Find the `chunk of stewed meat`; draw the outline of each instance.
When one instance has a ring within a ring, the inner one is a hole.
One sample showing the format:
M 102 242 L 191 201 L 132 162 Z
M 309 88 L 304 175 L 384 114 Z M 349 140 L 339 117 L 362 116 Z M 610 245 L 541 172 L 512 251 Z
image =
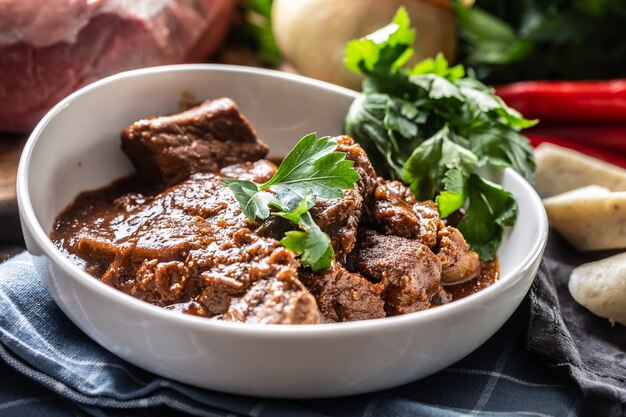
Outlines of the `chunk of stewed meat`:
M 113 243 L 111 239 L 107 236 L 103 236 L 96 233 L 91 234 L 87 234 L 79 238 L 75 248 L 76 253 L 84 259 L 94 262 L 112 263 L 121 253 L 121 249 Z
M 219 176 L 207 173 L 198 173 L 137 205 L 133 198 L 128 207 L 118 205 L 123 201 L 117 197 L 108 204 L 118 204 L 102 213 L 98 221 L 80 226 L 80 237 L 73 238 L 77 223 L 71 217 L 57 224 L 56 234 L 68 236 L 64 243 L 68 251 L 79 255 L 104 282 L 135 297 L 160 306 L 167 306 L 194 314 L 210 317 L 225 314 L 233 300 L 243 297 L 258 281 L 272 279 L 297 281 L 298 262 L 294 253 L 280 246 L 276 239 L 260 236 L 252 231 L 256 224 L 248 221 L 230 190 L 224 187 Z M 75 215 L 81 215 L 87 208 L 77 206 Z M 91 200 L 87 200 L 87 207 L 95 203 Z
M 368 201 L 376 186 L 377 175 L 367 155 L 363 149 L 359 144 L 355 143 L 353 139 L 346 135 L 332 138 L 338 145 L 336 149 L 337 151 L 346 153 L 346 159 L 350 160 L 354 162 L 354 168 L 358 173 L 360 178 L 356 185 L 356 190 L 365 198 L 363 199 Z
M 196 298 L 197 308 L 202 310 L 202 315 L 210 317 L 222 314 L 227 311 L 232 301 L 233 297 L 238 297 L 245 293 L 246 283 L 231 277 L 219 270 L 224 268 L 220 268 L 217 270 L 208 270 L 201 273 L 198 276 L 201 286 L 199 294 Z
M 227 166 L 221 169 L 220 174 L 225 177 L 238 179 L 252 181 L 258 184 L 262 184 L 268 181 L 276 173 L 277 169 L 276 165 L 270 161 L 263 159 L 252 162 L 246 162 Z
M 350 253 L 354 248 L 357 236 L 357 231 L 362 215 L 363 196 L 355 189 L 344 191 L 343 196 L 337 199 L 318 199 L 315 205 L 311 210 L 311 214 L 314 220 L 322 230 L 329 235 L 337 260 L 343 260 L 346 254 Z
M 420 228 L 418 235 L 418 240 L 422 243 L 432 248 L 435 244 L 436 246 L 438 230 L 443 226 L 437 205 L 434 201 L 430 200 L 420 201 L 413 205 L 413 210 L 419 218 Z
M 386 181 L 380 178 L 378 184 L 374 192 L 373 206 L 368 211 L 370 221 L 383 233 L 414 239 L 419 235 L 420 227 L 419 220 L 415 212 L 413 211 L 412 206 L 417 203 L 411 192 L 404 185 L 397 181 Z
M 243 297 L 234 300 L 222 318 L 226 321 L 235 321 L 251 323 L 272 324 L 314 324 L 320 322 L 320 313 L 313 297 L 298 280 L 289 279 L 281 280 L 276 277 L 256 282 L 246 293 Z
M 445 227 L 438 232 L 439 242 L 438 251 L 437 255 L 442 265 L 442 282 L 446 284 L 452 284 L 468 280 L 476 277 L 480 272 L 480 261 L 477 253 L 470 250 L 464 238 L 458 229 L 451 227 Z
M 380 296 L 380 289 L 362 276 L 348 271 L 337 262 L 333 262 L 330 269 L 316 274 L 306 270 L 300 270 L 300 279 L 313 295 L 325 322 L 337 322 L 372 319 L 385 317 L 384 303 Z
M 264 157 L 268 151 L 268 146 L 258 140 L 254 131 L 247 120 L 239 111 L 235 103 L 231 99 L 224 98 L 215 100 L 209 100 L 184 112 L 173 115 L 140 120 L 134 123 L 122 132 L 122 149 L 133 163 L 140 175 L 145 178 L 169 184 L 175 184 L 197 172 L 219 172 L 220 168 L 230 165 L 247 161 L 255 161 Z
M 431 201 L 418 202 L 408 187 L 397 181 L 389 181 L 379 178 L 374 192 L 372 205 L 367 211 L 368 220 L 376 229 L 385 234 L 400 236 L 410 239 L 417 239 L 422 243 L 431 248 L 437 244 L 437 232 L 442 223 L 435 203 Z
M 184 290 L 188 289 L 187 281 L 192 277 L 188 269 L 183 262 L 177 261 L 168 261 L 164 262 L 153 259 L 147 260 L 146 258 L 141 264 L 136 273 L 135 279 L 140 290 L 144 292 L 151 292 L 156 294 L 156 298 L 173 303 L 179 300 Z
M 353 250 L 355 246 L 358 226 L 361 221 L 364 201 L 369 199 L 374 190 L 376 183 L 376 174 L 364 150 L 348 136 L 340 136 L 332 138 L 337 144 L 336 150 L 346 154 L 346 159 L 353 161 L 355 170 L 359 173 L 360 178 L 355 185 L 354 189 L 344 191 L 341 198 L 328 200 L 320 198 L 311 210 L 312 217 L 322 230 L 330 236 L 333 248 L 336 254 L 336 259 L 341 262 L 345 261 L 345 256 Z
M 426 309 L 432 306 L 446 303 L 451 299 L 441 286 L 441 263 L 437 256 L 426 246 L 417 241 L 396 236 L 386 236 L 371 230 L 361 229 L 359 235 L 359 241 L 355 255 L 354 264 L 359 272 L 376 281 L 381 288 L 386 310 L 389 315 L 398 315 Z

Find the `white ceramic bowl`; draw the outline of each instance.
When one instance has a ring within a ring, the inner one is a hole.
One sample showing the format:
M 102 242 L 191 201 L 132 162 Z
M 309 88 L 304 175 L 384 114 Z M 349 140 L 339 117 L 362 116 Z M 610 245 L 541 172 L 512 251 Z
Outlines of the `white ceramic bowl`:
M 545 248 L 548 225 L 541 201 L 530 185 L 512 170 L 505 170 L 499 181 L 513 193 L 519 205 L 519 219 L 498 250 L 502 277 L 496 284 L 476 294 L 441 307 L 402 316 L 358 322 L 297 326 L 226 323 L 172 312 L 138 300 L 100 282 L 72 264 L 55 247 L 48 236 L 57 215 L 79 192 L 102 186 L 133 170 L 120 148 L 119 132 L 136 119 L 175 112 L 181 92 L 188 89 L 200 99 L 223 97 L 233 98 L 275 155 L 284 155 L 302 135 L 314 131 L 323 135 L 341 134 L 344 115 L 357 93 L 333 85 L 298 76 L 273 71 L 218 65 L 183 65 L 138 70 L 115 75 L 88 86 L 66 98 L 45 116 L 31 135 L 20 161 L 17 185 L 19 209 L 27 248 L 48 272 L 42 276 L 51 295 L 67 316 L 96 342 L 127 361 L 165 377 L 224 392 L 271 397 L 323 397 L 348 395 L 383 389 L 425 377 L 461 359 L 485 342 L 511 315 L 529 289 Z

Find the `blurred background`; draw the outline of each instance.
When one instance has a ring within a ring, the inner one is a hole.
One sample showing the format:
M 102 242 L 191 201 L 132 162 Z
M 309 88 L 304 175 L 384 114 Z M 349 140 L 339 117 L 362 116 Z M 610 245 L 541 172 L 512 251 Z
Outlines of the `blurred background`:
M 363 36 L 388 23 L 400 5 L 405 6 L 417 31 L 413 62 L 442 52 L 449 61 L 464 64 L 479 79 L 495 87 L 504 100 L 531 118 L 540 118 L 542 122 L 528 133 L 534 145 L 546 140 L 576 149 L 626 167 L 626 122 L 623 117 L 626 106 L 626 88 L 621 78 L 626 77 L 626 37 L 622 34 L 626 21 L 626 1 L 620 0 L 303 0 L 50 0 L 42 3 L 18 0 L 0 0 L 0 261 L 23 249 L 15 199 L 15 174 L 20 153 L 28 134 L 41 117 L 62 98 L 81 87 L 103 77 L 122 71 L 149 66 L 193 62 L 213 62 L 264 67 L 293 72 L 360 90 L 360 78 L 343 67 L 343 54 L 347 41 Z M 552 103 L 555 98 L 574 105 L 568 112 L 540 102 Z M 590 112 L 579 110 L 590 103 L 596 108 Z M 593 83 L 585 80 L 608 80 Z

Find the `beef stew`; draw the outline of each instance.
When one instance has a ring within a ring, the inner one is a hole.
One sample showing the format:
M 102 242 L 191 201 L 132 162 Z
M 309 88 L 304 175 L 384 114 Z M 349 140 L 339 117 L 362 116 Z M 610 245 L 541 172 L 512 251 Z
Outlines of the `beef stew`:
M 329 237 L 336 256 L 330 268 L 317 273 L 301 266 L 295 253 L 279 244 L 279 239 L 294 226 L 278 217 L 252 221 L 245 216 L 232 192 L 222 184 L 222 177 L 244 179 L 263 184 L 276 172 L 277 164 L 265 159 L 268 148 L 256 135 L 253 128 L 230 99 L 209 100 L 180 114 L 138 121 L 122 132 L 122 149 L 133 163 L 138 173 L 102 189 L 83 193 L 58 217 L 51 235 L 52 241 L 74 262 L 105 283 L 138 299 L 179 312 L 228 321 L 256 323 L 305 324 L 362 320 L 411 313 L 451 302 L 487 287 L 498 279 L 497 261 L 483 262 L 468 247 L 460 232 L 440 219 L 436 204 L 431 201 L 417 201 L 409 189 L 401 183 L 378 177 L 363 149 L 346 135 L 334 138 L 338 151 L 345 153 L 360 177 L 353 189 L 345 190 L 339 199 L 317 199 L 310 215 Z

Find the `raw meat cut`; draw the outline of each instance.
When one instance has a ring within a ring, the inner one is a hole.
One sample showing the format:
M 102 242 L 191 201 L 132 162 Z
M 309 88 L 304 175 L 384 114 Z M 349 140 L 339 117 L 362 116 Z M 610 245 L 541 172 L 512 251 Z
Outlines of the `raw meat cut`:
M 219 45 L 230 23 L 234 0 L 74 0 L 49 0 L 45 2 L 18 0 L 1 0 L 0 5 L 0 131 L 28 132 L 53 105 L 78 88 L 104 77 L 121 71 L 150 66 L 198 61 L 203 59 Z

